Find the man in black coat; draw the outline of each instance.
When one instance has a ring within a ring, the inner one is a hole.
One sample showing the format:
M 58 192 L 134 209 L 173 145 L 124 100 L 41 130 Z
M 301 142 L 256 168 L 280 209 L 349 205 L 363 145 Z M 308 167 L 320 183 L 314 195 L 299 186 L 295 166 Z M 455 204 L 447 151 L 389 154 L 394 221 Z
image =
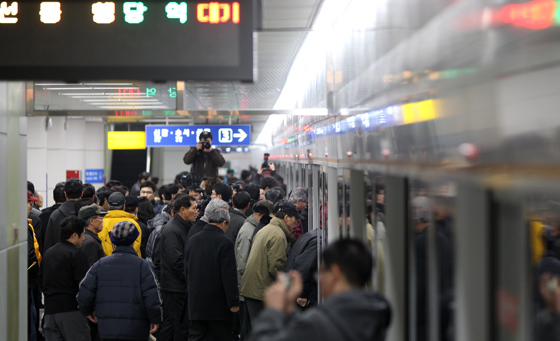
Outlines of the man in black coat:
M 65 182 L 60 182 L 55 185 L 53 192 L 53 199 L 55 202 L 55 204 L 42 210 L 39 216 L 42 222 L 43 230 L 47 229 L 49 219 L 52 213 L 60 207 L 66 200 L 64 193 L 64 186 Z M 43 251 L 43 246 L 45 234 L 46 231 L 43 231 L 42 235 L 37 235 L 38 243 L 39 241 L 40 250 Z
M 103 227 L 102 225 L 103 217 L 108 213 L 103 210 L 96 204 L 93 204 L 79 208 L 78 217 L 84 221 L 86 227 L 84 241 L 80 248 L 86 255 L 90 267 L 97 261 L 103 257 L 105 257 L 105 253 L 102 246 L 102 242 L 97 234 L 102 231 Z
M 237 283 L 237 274 L 233 242 L 226 234 L 230 217 L 228 211 L 224 209 L 218 209 L 207 213 L 209 222 L 202 231 L 193 236 L 187 243 L 185 247 L 185 274 L 188 286 L 188 314 L 191 321 L 189 329 L 189 341 L 206 340 L 211 335 L 214 340 L 226 340 L 231 339 L 233 324 L 233 314 L 239 310 L 239 293 Z
M 317 290 L 317 283 L 314 277 L 317 270 L 317 236 L 318 230 L 312 230 L 303 234 L 294 244 L 288 256 L 284 269 L 285 272 L 295 270 L 302 274 L 303 287 L 303 291 L 296 301 L 298 305 L 304 308 L 317 304 L 318 295 Z
M 86 255 L 78 248 L 82 245 L 84 238 L 84 222 L 76 216 L 69 216 L 63 220 L 60 230 L 60 242 L 48 249 L 44 254 L 40 269 L 40 274 L 45 308 L 44 325 L 45 339 L 50 340 L 90 340 L 90 333 L 87 322 L 78 310 L 78 304 L 76 297 L 79 290 L 79 284 L 88 271 L 89 267 Z
M 241 191 L 241 192 L 234 194 L 232 202 L 234 207 L 230 209 L 230 221 L 228 229 L 226 233 L 232 240 L 235 243 L 237 236 L 247 217 L 245 214 L 250 206 L 250 195 L 246 192 Z
M 45 252 L 60 240 L 60 227 L 63 220 L 67 217 L 77 215 L 74 211 L 74 202 L 82 197 L 83 185 L 81 180 L 73 178 L 66 181 L 64 188 L 65 197 L 67 201 L 63 203 L 60 207 L 51 214 L 46 230 L 43 248 Z
M 191 224 L 195 221 L 198 212 L 195 197 L 186 195 L 175 198 L 174 207 L 174 216 L 169 221 L 161 232 L 160 243 L 160 262 L 161 266 L 160 275 L 160 290 L 162 298 L 163 320 L 163 324 L 159 335 L 158 336 L 158 341 L 164 340 L 184 340 L 188 337 L 189 329 L 186 303 L 187 299 L 187 286 L 184 274 L 184 249 Z

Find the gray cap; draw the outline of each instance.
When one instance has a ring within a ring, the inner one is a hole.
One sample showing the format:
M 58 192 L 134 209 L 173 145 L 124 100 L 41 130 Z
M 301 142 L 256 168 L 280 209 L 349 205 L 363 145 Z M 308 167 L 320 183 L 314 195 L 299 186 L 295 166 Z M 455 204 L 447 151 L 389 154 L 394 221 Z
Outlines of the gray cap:
M 125 195 L 120 192 L 113 192 L 108 198 L 108 202 L 110 206 L 121 206 L 125 204 Z
M 80 208 L 78 215 L 79 219 L 86 220 L 94 216 L 102 215 L 102 216 L 107 214 L 107 212 L 103 210 L 99 206 L 95 204 L 91 204 Z

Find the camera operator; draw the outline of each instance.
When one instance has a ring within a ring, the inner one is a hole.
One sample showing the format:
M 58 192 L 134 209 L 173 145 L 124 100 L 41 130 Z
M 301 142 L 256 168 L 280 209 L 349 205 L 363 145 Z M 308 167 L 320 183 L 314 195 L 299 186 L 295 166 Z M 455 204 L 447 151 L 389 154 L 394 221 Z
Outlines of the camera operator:
M 271 177 L 276 178 L 275 164 L 271 162 L 269 164 L 269 158 L 270 154 L 269 153 L 265 153 L 263 157 L 264 161 L 254 178 L 253 177 L 252 183 L 258 186 L 262 185 L 261 184 L 261 179 L 265 177 Z
M 212 133 L 204 131 L 199 134 L 199 141 L 196 146 L 191 148 L 185 155 L 183 159 L 185 164 L 192 164 L 191 171 L 201 177 L 207 176 L 208 177 L 218 177 L 218 168 L 225 164 L 225 160 L 218 149 L 212 149 Z

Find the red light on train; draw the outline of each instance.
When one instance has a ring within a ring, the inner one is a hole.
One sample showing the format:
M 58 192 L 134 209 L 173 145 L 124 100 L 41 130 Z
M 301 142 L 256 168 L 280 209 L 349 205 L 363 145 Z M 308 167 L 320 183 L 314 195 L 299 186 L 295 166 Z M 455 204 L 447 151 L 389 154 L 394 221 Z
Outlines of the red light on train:
M 118 91 L 118 96 L 121 97 L 125 97 L 129 98 L 134 97 L 140 97 L 140 89 L 138 88 L 119 88 Z
M 512 24 L 513 25 L 533 29 L 545 29 L 551 26 L 554 18 L 555 11 L 557 6 L 555 1 L 551 0 L 537 0 L 523 4 L 512 4 L 503 7 L 501 14 L 503 22 Z
M 233 24 L 239 24 L 240 20 L 240 6 L 238 2 L 235 2 L 231 4 L 227 3 L 212 2 L 208 3 L 201 3 L 197 5 L 197 18 L 199 22 L 204 23 L 216 24 L 223 23 L 227 22 L 231 20 Z

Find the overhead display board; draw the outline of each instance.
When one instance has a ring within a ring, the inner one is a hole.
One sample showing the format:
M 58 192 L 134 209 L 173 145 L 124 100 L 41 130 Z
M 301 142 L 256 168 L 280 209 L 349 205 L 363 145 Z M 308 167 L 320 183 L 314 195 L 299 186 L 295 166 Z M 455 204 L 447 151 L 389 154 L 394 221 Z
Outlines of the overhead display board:
M 146 141 L 146 147 L 161 147 L 184 146 L 195 146 L 198 142 L 198 137 L 202 131 L 207 131 L 211 133 L 213 137 L 212 142 L 212 146 L 243 146 L 250 145 L 251 141 L 250 133 L 251 129 L 251 125 L 145 125 Z
M 107 111 L 113 110 L 117 111 L 130 110 L 176 110 L 177 82 L 158 82 L 132 81 L 111 81 L 70 83 L 47 81 L 33 83 L 33 110 L 38 111 Z
M 66 81 L 139 79 L 160 81 L 167 80 L 229 80 L 252 81 L 253 71 L 252 0 L 222 1 L 217 2 L 203 1 L 87 1 L 83 0 L 47 1 L 28 0 L 24 1 L 0 1 L 0 45 L 3 51 L 0 55 L 0 80 L 62 80 Z

